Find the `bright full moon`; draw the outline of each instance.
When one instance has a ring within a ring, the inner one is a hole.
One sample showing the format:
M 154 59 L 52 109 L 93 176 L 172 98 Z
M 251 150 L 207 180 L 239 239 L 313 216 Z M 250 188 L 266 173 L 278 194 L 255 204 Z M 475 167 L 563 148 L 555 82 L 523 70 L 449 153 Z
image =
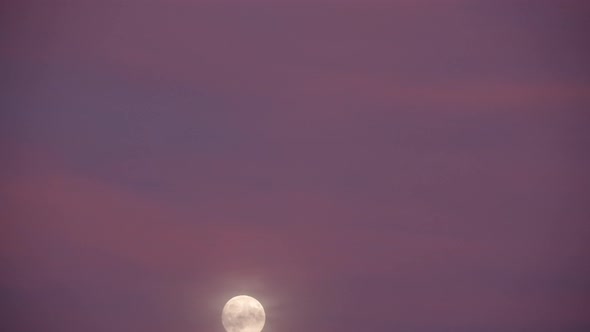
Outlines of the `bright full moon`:
M 265 323 L 265 313 L 261 304 L 255 299 L 249 296 L 241 295 L 232 298 L 226 303 L 222 311 L 222 323 L 227 332 L 259 332 L 262 330 Z

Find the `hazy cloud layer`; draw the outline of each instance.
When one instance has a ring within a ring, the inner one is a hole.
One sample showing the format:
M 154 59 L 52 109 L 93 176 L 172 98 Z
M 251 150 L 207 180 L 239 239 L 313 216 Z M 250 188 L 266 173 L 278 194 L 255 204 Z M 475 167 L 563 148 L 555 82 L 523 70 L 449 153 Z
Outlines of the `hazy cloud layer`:
M 3 68 L 1 125 L 2 157 L 0 277 L 1 321 L 9 331 L 223 331 L 219 316 L 225 300 L 238 293 L 248 293 L 262 301 L 267 313 L 266 332 L 317 331 L 584 331 L 590 328 L 589 212 L 588 207 L 590 71 L 585 40 L 590 9 L 584 1 L 400 1 L 395 4 L 377 1 L 318 2 L 272 1 L 153 1 L 22 1 L 3 4 L 0 63 Z

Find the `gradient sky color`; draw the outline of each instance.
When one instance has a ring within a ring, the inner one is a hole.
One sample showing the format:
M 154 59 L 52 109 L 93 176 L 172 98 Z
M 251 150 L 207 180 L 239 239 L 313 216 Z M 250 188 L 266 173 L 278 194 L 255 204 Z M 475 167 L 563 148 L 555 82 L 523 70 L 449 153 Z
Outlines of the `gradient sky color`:
M 581 332 L 590 330 L 590 149 L 590 49 L 588 42 L 590 7 L 588 1 L 410 1 L 168 0 L 48 1 L 14 0 L 1 4 L 0 63 L 2 70 L 0 196 L 0 328 L 12 332 L 224 332 L 219 316 L 226 299 L 244 292 L 262 301 L 268 315 L 264 332 L 394 331 L 423 332 Z

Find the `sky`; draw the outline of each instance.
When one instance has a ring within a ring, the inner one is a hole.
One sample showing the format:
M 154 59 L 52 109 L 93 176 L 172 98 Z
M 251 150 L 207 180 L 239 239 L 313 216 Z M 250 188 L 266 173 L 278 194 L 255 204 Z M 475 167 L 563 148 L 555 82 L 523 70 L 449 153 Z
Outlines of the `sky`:
M 264 332 L 396 331 L 419 332 L 580 332 L 590 330 L 590 133 L 589 3 L 585 1 L 443 1 L 145 0 L 72 1 L 12 0 L 0 4 L 0 153 L 0 328 L 13 332 L 223 332 L 219 313 L 232 295 L 249 294 L 263 303 L 267 316 Z

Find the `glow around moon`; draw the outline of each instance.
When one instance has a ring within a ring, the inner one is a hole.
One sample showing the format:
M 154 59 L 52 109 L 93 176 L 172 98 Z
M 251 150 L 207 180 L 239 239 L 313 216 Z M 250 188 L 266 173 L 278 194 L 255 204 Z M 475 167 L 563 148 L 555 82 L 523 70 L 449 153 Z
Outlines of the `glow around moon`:
M 265 312 L 260 302 L 249 296 L 241 295 L 232 298 L 226 303 L 222 311 L 222 323 L 227 332 L 259 332 L 263 329 L 265 322 Z

